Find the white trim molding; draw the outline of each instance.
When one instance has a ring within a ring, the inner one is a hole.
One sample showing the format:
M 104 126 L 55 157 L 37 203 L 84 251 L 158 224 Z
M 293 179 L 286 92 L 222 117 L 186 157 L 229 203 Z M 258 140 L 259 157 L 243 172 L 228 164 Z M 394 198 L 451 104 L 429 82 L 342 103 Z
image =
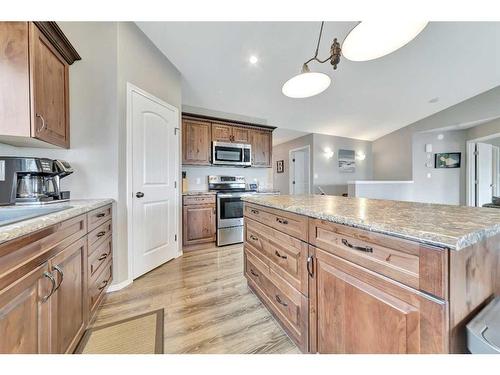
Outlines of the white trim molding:
M 124 281 L 119 283 L 113 284 L 110 285 L 106 292 L 107 293 L 114 292 L 122 289 L 126 287 L 131 284 L 132 284 L 133 280 L 132 279 L 128 279 Z

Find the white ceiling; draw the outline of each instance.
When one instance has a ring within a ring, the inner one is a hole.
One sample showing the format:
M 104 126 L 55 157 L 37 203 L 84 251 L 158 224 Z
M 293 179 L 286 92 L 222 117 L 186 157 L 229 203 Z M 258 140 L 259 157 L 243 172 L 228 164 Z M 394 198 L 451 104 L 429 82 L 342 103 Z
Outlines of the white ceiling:
M 183 77 L 183 104 L 220 111 L 267 119 L 269 125 L 308 133 L 312 132 L 371 140 L 412 123 L 464 100 L 500 85 L 500 22 L 432 22 L 408 45 L 389 55 L 369 62 L 352 62 L 344 58 L 335 72 L 329 64 L 310 63 L 311 70 L 324 72 L 332 76 L 333 84 L 325 92 L 315 97 L 304 99 L 290 99 L 281 94 L 281 85 L 300 70 L 302 63 L 314 54 L 320 23 L 302 22 L 137 22 L 138 25 L 179 70 Z M 343 39 L 355 22 L 326 22 L 320 52 L 320 59 L 329 53 L 329 46 L 334 36 Z M 256 66 L 249 65 L 248 58 L 253 54 L 260 58 Z M 428 103 L 434 97 L 439 97 L 438 103 Z

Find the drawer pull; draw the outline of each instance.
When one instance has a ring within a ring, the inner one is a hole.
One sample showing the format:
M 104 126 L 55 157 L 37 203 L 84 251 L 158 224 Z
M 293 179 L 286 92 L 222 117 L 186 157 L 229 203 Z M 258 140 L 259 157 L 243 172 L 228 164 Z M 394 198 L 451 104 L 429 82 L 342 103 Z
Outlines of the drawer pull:
M 100 213 L 96 215 L 97 218 L 101 218 L 105 216 L 105 213 Z
M 283 259 L 287 259 L 287 256 L 285 255 L 281 255 L 276 249 L 275 254 L 276 256 Z
M 56 287 L 56 282 L 54 277 L 51 273 L 47 272 L 44 272 L 43 276 L 47 278 L 51 281 L 51 290 L 47 296 L 42 297 L 41 301 L 44 302 L 46 302 L 55 291 Z
M 349 243 L 346 239 L 342 239 L 342 243 L 346 246 L 352 249 L 364 252 L 372 253 L 373 252 L 373 248 L 368 246 L 363 246 L 365 247 L 360 246 L 356 246 Z
M 281 224 L 287 225 L 288 224 L 288 220 L 277 217 L 276 216 L 276 221 L 280 223 Z
M 105 280 L 99 288 L 98 286 L 98 290 L 103 290 L 106 286 L 108 282 L 108 280 Z
M 98 259 L 100 261 L 101 261 L 107 258 L 108 254 L 106 253 L 102 254 Z
M 254 209 L 249 210 L 251 211 L 251 213 L 255 214 L 259 214 L 259 211 Z
M 280 295 L 275 295 L 275 298 L 278 303 L 285 307 L 289 306 L 288 305 L 287 303 L 283 302 L 279 296 Z
M 249 238 L 254 241 L 258 241 L 259 240 L 258 237 L 257 237 L 252 234 L 251 235 L 250 233 Z
M 307 270 L 310 277 L 314 277 L 314 268 L 313 255 L 309 255 L 307 259 Z
M 54 290 L 54 292 L 58 290 L 62 283 L 64 279 L 64 273 L 62 269 L 57 265 L 53 267 L 60 275 L 61 276 L 61 280 Z
M 260 276 L 254 272 L 253 269 L 250 269 L 250 273 L 255 276 L 258 277 Z
M 105 235 L 106 233 L 106 231 L 102 231 L 98 233 L 97 234 L 96 236 L 98 237 L 101 237 Z

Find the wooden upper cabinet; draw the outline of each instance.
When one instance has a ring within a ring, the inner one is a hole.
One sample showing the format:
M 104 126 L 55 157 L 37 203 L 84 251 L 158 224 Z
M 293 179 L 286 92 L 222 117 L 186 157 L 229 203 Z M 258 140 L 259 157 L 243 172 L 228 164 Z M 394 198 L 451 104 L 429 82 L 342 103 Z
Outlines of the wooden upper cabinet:
M 349 262 L 321 250 L 315 248 L 316 258 L 315 276 L 316 280 L 316 294 L 311 301 L 316 301 L 317 327 L 317 352 L 322 353 L 346 353 L 350 354 L 371 353 L 397 354 L 402 353 L 440 353 L 448 351 L 445 338 L 445 316 L 446 308 L 444 303 L 439 303 L 411 289 L 390 281 Z
M 259 167 L 271 167 L 272 149 L 272 132 L 265 130 L 253 130 L 253 129 L 249 131 L 249 140 L 252 147 L 252 166 Z
M 51 309 L 51 353 L 65 353 L 72 352 L 75 348 L 82 333 L 85 328 L 87 319 L 87 275 L 86 271 L 87 267 L 87 240 L 83 238 L 69 246 L 54 258 L 50 260 L 50 268 L 56 278 L 57 284 L 56 290 L 50 299 Z
M 238 127 L 233 127 L 232 130 L 232 141 L 236 143 L 249 143 L 249 130 L 248 128 Z
M 212 126 L 212 141 L 219 142 L 232 142 L 232 126 L 215 123 L 213 123 Z
M 210 122 L 187 119 L 182 119 L 182 164 L 201 165 L 210 165 L 211 159 L 211 124 Z
M 34 24 L 31 24 L 32 37 L 31 38 L 31 47 L 33 114 L 34 114 L 32 130 L 32 134 L 36 138 L 51 144 L 57 145 L 62 147 L 69 148 L 69 66 L 46 37 L 40 31 Z
M 0 83 L 0 141 L 18 146 L 32 146 L 43 147 L 49 144 L 69 149 L 69 65 L 80 58 L 55 22 L 0 22 L 0 75 L 2 79 Z
M 50 294 L 51 287 L 51 283 L 49 279 L 48 264 L 44 263 L 11 285 L 0 292 L 0 353 L 7 354 L 32 354 L 49 353 L 49 346 L 50 334 L 48 321 L 49 307 L 48 309 L 49 302 L 43 298 Z

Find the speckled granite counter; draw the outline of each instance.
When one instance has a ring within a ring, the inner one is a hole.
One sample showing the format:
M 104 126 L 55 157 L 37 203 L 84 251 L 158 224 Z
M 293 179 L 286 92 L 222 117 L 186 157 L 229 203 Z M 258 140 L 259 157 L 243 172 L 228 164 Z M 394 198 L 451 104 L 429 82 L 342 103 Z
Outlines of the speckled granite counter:
M 70 208 L 45 215 L 36 217 L 0 227 L 0 243 L 2 243 L 53 225 L 63 221 L 98 208 L 105 205 L 113 203 L 113 199 L 96 199 L 94 200 L 71 200 L 67 202 L 57 203 L 50 204 L 50 207 L 70 207 Z M 0 207 L 0 210 L 9 210 L 19 208 L 19 206 L 10 206 L 6 207 Z
M 185 196 L 192 196 L 203 195 L 212 194 L 216 194 L 216 192 L 214 191 L 189 191 L 181 193 L 183 194 L 181 195 Z
M 273 196 L 253 196 L 243 197 L 244 201 L 279 209 L 333 222 L 436 246 L 459 250 L 478 242 L 486 238 L 500 233 L 500 210 L 492 208 L 484 208 L 418 203 L 410 202 L 314 195 L 300 196 L 281 195 Z

